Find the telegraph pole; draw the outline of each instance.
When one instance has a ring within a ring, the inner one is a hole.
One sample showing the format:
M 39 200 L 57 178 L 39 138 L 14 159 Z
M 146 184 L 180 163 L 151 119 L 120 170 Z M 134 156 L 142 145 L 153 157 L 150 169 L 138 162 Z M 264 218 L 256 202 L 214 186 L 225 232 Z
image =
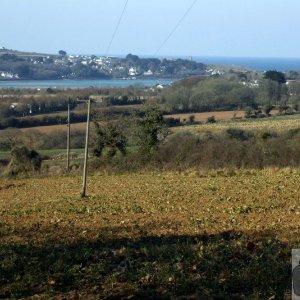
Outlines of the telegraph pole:
M 87 121 L 86 128 L 86 132 L 85 151 L 84 163 L 83 174 L 83 179 L 81 196 L 82 198 L 86 197 L 86 188 L 87 170 L 88 152 L 89 135 L 90 119 L 91 104 L 91 100 L 89 97 L 88 102 Z
M 70 104 L 68 101 L 68 118 L 67 123 L 68 121 L 67 128 L 67 172 L 71 171 L 70 170 Z

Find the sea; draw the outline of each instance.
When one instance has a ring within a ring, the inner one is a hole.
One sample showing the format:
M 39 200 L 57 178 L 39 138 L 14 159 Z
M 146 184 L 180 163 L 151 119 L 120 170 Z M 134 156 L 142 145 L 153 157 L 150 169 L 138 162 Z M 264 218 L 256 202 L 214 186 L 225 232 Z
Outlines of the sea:
M 172 83 L 175 79 L 132 79 L 128 80 L 124 79 L 113 79 L 111 80 L 46 80 L 42 81 L 38 80 L 18 80 L 0 81 L 0 88 L 43 88 L 76 88 L 99 87 L 127 87 L 131 85 L 143 87 L 150 87 L 157 84 L 168 85 Z M 263 72 L 269 70 L 275 70 L 283 72 L 292 71 L 300 71 L 300 58 L 270 58 L 236 57 L 219 57 L 197 56 L 193 57 L 181 56 L 170 56 L 167 58 L 175 58 L 190 59 L 207 64 L 219 65 L 238 66 L 259 72 Z
M 276 70 L 281 72 L 296 71 L 300 71 L 300 58 L 278 58 L 256 57 L 216 57 L 200 56 L 196 56 L 191 58 L 195 60 L 195 61 L 204 63 L 205 64 L 214 64 L 234 66 L 238 66 L 250 69 L 255 71 L 262 72 L 269 70 Z

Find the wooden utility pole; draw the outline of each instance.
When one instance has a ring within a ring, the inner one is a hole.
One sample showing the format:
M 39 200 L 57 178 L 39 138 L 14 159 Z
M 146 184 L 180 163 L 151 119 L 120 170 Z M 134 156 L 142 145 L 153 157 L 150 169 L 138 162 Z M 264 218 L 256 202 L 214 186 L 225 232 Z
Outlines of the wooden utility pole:
M 70 103 L 68 103 L 68 121 L 67 119 L 68 124 L 67 127 L 68 125 L 67 132 L 67 172 L 71 171 L 70 170 Z
M 83 174 L 83 180 L 81 196 L 82 198 L 86 196 L 86 185 L 87 171 L 88 153 L 89 134 L 90 120 L 91 103 L 91 99 L 89 98 L 88 102 L 87 121 L 86 128 L 86 132 L 85 151 L 84 163 Z

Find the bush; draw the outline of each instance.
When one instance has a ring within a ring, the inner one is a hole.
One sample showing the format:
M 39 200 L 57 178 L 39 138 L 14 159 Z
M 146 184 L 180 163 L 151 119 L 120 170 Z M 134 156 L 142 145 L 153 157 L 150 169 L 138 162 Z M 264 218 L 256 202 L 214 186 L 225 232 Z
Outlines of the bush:
M 240 129 L 234 128 L 230 128 L 226 131 L 230 138 L 235 139 L 241 140 L 244 141 L 249 139 L 250 138 L 254 137 L 254 134 L 252 132 Z
M 272 131 L 263 131 L 265 132 L 261 132 L 259 136 L 260 136 L 261 139 L 265 140 L 271 138 L 277 137 L 278 135 L 276 132 Z
M 163 145 L 161 145 L 157 154 L 156 159 L 162 168 L 173 169 L 200 168 L 261 168 L 273 166 L 284 167 L 293 166 L 299 166 L 300 162 L 300 143 L 298 140 L 288 141 L 287 136 L 278 137 L 275 133 L 269 132 L 265 133 L 268 137 L 272 135 L 272 139 L 266 138 L 262 144 L 253 134 L 237 130 L 231 130 L 232 138 L 228 139 L 228 135 L 200 136 L 182 133 L 170 136 Z
M 140 152 L 144 155 L 146 160 L 150 158 L 156 151 L 161 140 L 160 136 L 164 136 L 164 124 L 163 115 L 158 106 L 151 106 L 146 108 L 143 118 L 139 120 L 137 136 L 138 138 L 138 143 Z
M 168 117 L 170 118 L 165 118 L 164 121 L 165 125 L 169 127 L 181 126 L 179 125 L 181 125 L 180 118 Z
M 101 126 L 96 122 L 94 122 L 96 139 L 95 142 L 95 146 L 93 150 L 95 157 L 101 157 L 104 148 L 107 148 L 107 158 L 111 159 L 115 156 L 118 149 L 122 155 L 126 155 L 126 151 L 127 141 L 126 137 L 122 134 L 121 130 L 114 124 L 110 123 Z
M 274 106 L 267 104 L 263 106 L 263 112 L 267 115 L 269 115 L 273 108 L 273 107 Z
M 192 124 L 196 123 L 195 122 L 195 115 L 190 115 L 188 119 L 189 119 L 189 123 Z
M 11 152 L 11 159 L 7 167 L 6 171 L 6 175 L 13 176 L 20 174 L 24 174 L 33 173 L 39 171 L 41 167 L 42 161 L 42 157 L 34 150 L 30 150 L 26 147 L 24 146 L 20 146 L 22 147 L 15 147 Z
M 216 123 L 216 121 L 215 116 L 212 116 L 207 118 L 207 123 Z

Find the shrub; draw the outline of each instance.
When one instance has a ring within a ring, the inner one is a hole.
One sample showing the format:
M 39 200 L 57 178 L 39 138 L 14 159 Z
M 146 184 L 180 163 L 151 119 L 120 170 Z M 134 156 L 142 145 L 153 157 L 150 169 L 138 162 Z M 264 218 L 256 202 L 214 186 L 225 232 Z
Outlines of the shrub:
M 269 115 L 273 108 L 273 107 L 274 106 L 267 104 L 263 106 L 263 112 L 267 115 Z
M 241 140 L 243 141 L 247 140 L 252 137 L 254 137 L 254 134 L 252 132 L 240 129 L 234 128 L 230 128 L 226 130 L 226 131 L 230 138 L 235 139 Z
M 36 172 L 40 170 L 42 161 L 42 157 L 34 150 L 30 150 L 26 147 L 24 146 L 20 146 L 22 147 L 16 147 L 12 149 L 11 154 L 11 159 L 7 167 L 6 171 L 6 175 L 14 176 L 20 174 L 24 174 Z
M 195 122 L 195 115 L 190 115 L 189 118 L 189 122 L 190 124 L 194 124 Z
M 207 123 L 216 123 L 216 121 L 215 116 L 212 116 L 207 118 Z
M 181 125 L 180 120 L 180 118 L 168 117 L 170 118 L 165 118 L 164 121 L 165 125 L 169 127 L 181 126 L 179 125 Z
M 147 108 L 143 117 L 139 122 L 138 131 L 137 135 L 138 139 L 139 148 L 140 152 L 144 154 L 147 159 L 156 151 L 161 139 L 159 137 L 164 135 L 163 115 L 158 106 L 153 106 Z
M 97 122 L 94 122 L 96 138 L 95 145 L 96 143 L 95 147 L 93 151 L 95 156 L 100 157 L 102 154 L 104 148 L 108 148 L 107 155 L 108 158 L 113 158 L 116 154 L 118 149 L 124 156 L 126 153 L 127 140 L 126 138 L 122 133 L 120 129 L 114 124 L 110 123 L 104 126 L 104 125 L 100 126 Z
M 263 131 L 265 132 L 261 132 L 259 136 L 260 136 L 261 139 L 265 140 L 271 138 L 277 137 L 278 135 L 276 132 L 272 131 Z

